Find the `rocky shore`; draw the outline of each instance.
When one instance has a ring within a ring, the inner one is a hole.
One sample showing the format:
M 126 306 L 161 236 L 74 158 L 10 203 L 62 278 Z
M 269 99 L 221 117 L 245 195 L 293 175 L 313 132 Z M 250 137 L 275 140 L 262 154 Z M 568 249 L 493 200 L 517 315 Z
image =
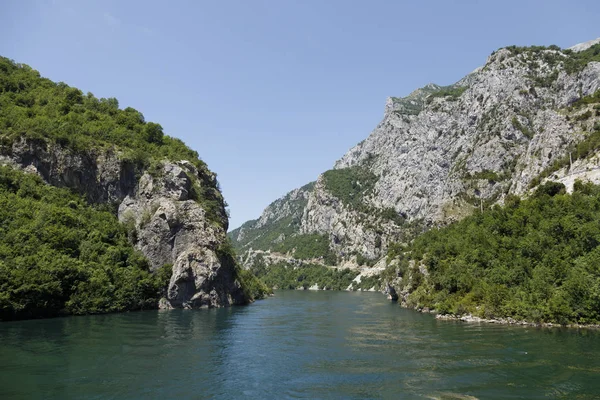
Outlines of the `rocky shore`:
M 588 328 L 599 329 L 600 325 L 596 324 L 568 324 L 564 325 L 552 323 L 539 323 L 522 320 L 516 320 L 512 318 L 507 318 L 487 319 L 478 317 L 471 314 L 458 315 L 446 314 L 444 315 L 440 314 L 436 314 L 435 310 L 422 309 L 421 312 L 427 312 L 435 314 L 437 320 L 443 320 L 460 321 L 468 323 L 486 323 L 510 325 L 531 326 L 535 327 L 554 328 L 560 327 L 573 328 Z

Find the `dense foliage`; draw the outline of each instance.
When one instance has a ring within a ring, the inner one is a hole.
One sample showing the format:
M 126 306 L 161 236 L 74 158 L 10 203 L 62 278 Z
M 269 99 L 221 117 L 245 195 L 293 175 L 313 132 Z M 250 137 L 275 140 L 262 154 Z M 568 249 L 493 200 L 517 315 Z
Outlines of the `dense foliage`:
M 346 168 L 329 170 L 323 173 L 323 177 L 327 191 L 342 201 L 346 205 L 352 209 L 360 211 L 368 211 L 364 198 L 373 192 L 378 179 L 376 175 L 363 166 L 354 166 Z
M 148 261 L 128 243 L 126 230 L 111 213 L 97 210 L 87 205 L 83 199 L 67 190 L 46 185 L 38 177 L 5 167 L 0 167 L 0 320 L 54 316 L 64 314 L 78 314 L 112 312 L 157 307 L 157 303 L 170 278 L 171 270 L 169 265 L 153 274 L 149 272 Z
M 3 207 L 0 213 L 0 319 L 34 318 L 68 314 L 99 313 L 156 307 L 171 274 L 171 266 L 166 266 L 151 274 L 146 259 L 128 243 L 125 228 L 118 223 L 113 205 L 104 205 L 91 208 L 83 199 L 67 190 L 54 188 L 44 184 L 39 178 L 2 168 L 0 175 L 0 197 Z M 210 221 L 221 226 L 226 222 L 224 203 L 215 176 L 199 158 L 197 153 L 186 146 L 181 140 L 167 136 L 159 124 L 145 121 L 144 116 L 133 108 L 120 109 L 116 98 L 98 99 L 90 93 L 84 94 L 78 89 L 40 77 L 39 73 L 28 66 L 0 57 L 0 151 L 9 155 L 14 143 L 23 139 L 53 144 L 80 155 L 95 157 L 108 148 L 117 150 L 122 160 L 135 166 L 138 173 L 146 171 L 155 176 L 162 174 L 162 160 L 187 160 L 198 168 L 199 174 L 188 174 L 191 180 L 190 197 L 200 203 Z M 234 265 L 238 279 L 249 299 L 261 297 L 261 291 L 268 290 L 255 277 Z M 99 211 L 101 207 L 112 212 Z
M 541 60 L 553 68 L 562 62 L 565 72 L 572 74 L 580 72 L 587 66 L 589 62 L 600 62 L 600 44 L 596 44 L 583 51 L 577 52 L 567 49 L 562 49 L 555 45 L 547 46 L 539 46 L 523 47 L 513 46 L 505 47 L 514 55 L 519 55 L 524 54 L 531 55 L 530 60 L 530 66 L 535 68 L 534 60 Z
M 15 63 L 7 58 L 0 57 L 0 129 L 2 144 L 8 144 L 20 138 L 45 138 L 77 151 L 83 151 L 115 145 L 125 152 L 125 156 L 142 167 L 147 167 L 153 159 L 189 160 L 202 170 L 206 170 L 206 165 L 198 159 L 198 154 L 186 146 L 181 140 L 164 135 L 162 127 L 156 123 L 146 121 L 140 112 L 132 108 L 119 109 L 119 104 L 116 98 L 97 98 L 90 93 L 84 94 L 78 89 L 40 77 L 39 73 L 27 65 Z
M 321 259 L 325 264 L 334 265 L 337 261 L 334 253 L 329 249 L 329 240 L 327 235 L 313 234 L 301 234 L 299 235 L 292 236 L 273 246 L 272 249 L 277 252 L 293 254 L 294 258 L 306 260 L 309 259 Z
M 574 73 L 582 71 L 590 62 L 600 62 L 600 43 L 596 44 L 585 50 L 580 52 L 575 52 L 568 50 L 564 51 L 568 54 L 568 58 L 565 62 L 564 66 L 567 73 Z
M 507 198 L 505 207 L 497 206 L 440 229 L 434 229 L 422 235 L 406 248 L 392 247 L 393 257 L 399 258 L 401 267 L 400 275 L 406 275 L 408 257 L 425 263 L 430 275 L 425 278 L 414 269 L 412 293 L 409 298 L 412 305 L 435 308 L 442 313 L 471 313 L 484 317 L 501 317 L 561 323 L 600 323 L 600 187 L 576 182 L 573 195 L 565 194 L 564 185 L 550 182 L 539 187 L 534 196 L 524 201 L 516 197 Z
M 319 265 L 311 264 L 306 264 L 299 266 L 294 266 L 283 263 L 274 264 L 267 267 L 264 263 L 260 261 L 255 262 L 250 271 L 263 281 L 267 286 L 280 289 L 296 289 L 300 288 L 307 289 L 312 286 L 317 285 L 319 289 L 336 290 L 346 290 L 354 278 L 358 275 L 358 271 L 347 269 L 330 268 Z
M 428 104 L 432 102 L 434 98 L 439 97 L 444 98 L 449 101 L 455 101 L 466 91 L 467 87 L 460 86 L 456 86 L 452 85 L 452 86 L 443 87 L 439 90 L 434 92 L 428 96 L 427 100 Z

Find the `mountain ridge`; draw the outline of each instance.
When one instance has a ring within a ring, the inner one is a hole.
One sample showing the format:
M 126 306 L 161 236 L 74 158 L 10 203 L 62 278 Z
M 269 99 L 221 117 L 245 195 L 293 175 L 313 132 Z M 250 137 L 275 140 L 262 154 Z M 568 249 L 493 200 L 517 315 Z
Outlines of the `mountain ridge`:
M 416 90 L 404 98 L 389 97 L 386 102 L 383 119 L 367 138 L 352 148 L 334 164 L 333 171 L 343 171 L 336 174 L 328 172 L 319 176 L 313 190 L 309 193 L 300 224 L 292 235 L 318 234 L 327 236 L 331 250 L 337 254 L 337 265 L 357 265 L 366 258 L 370 264 L 384 257 L 390 243 L 405 240 L 414 233 L 436 224 L 443 224 L 463 218 L 477 209 L 500 203 L 507 194 L 526 195 L 531 189 L 532 183 L 538 181 L 578 143 L 586 140 L 594 131 L 595 116 L 584 119 L 570 106 L 584 97 L 592 95 L 600 88 L 600 62 L 597 39 L 565 49 L 535 46 L 527 48 L 511 46 L 493 52 L 482 67 L 476 69 L 454 84 L 444 87 L 432 83 Z M 332 195 L 332 184 L 351 194 L 363 187 L 369 186 L 369 191 L 361 194 L 359 200 Z M 251 252 L 253 247 L 233 240 L 239 253 Z M 259 251 L 272 251 L 269 246 L 261 245 Z M 253 231 L 246 226 L 245 236 Z M 229 233 L 234 239 L 239 230 Z M 286 255 L 293 259 L 293 250 Z

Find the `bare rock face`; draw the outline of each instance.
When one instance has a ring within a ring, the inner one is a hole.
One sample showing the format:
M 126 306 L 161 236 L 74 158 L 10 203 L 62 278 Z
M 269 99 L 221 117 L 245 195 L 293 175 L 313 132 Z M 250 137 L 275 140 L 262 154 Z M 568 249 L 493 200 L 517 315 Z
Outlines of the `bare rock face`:
M 130 240 L 149 260 L 153 271 L 165 265 L 172 265 L 173 271 L 166 298 L 160 302 L 161 308 L 181 308 L 218 307 L 249 302 L 236 279 L 235 266 L 230 258 L 220 253 L 219 249 L 225 242 L 228 222 L 221 193 L 217 190 L 215 176 L 209 170 L 199 170 L 189 161 L 165 162 L 151 174 L 122 159 L 120 153 L 113 149 L 78 152 L 41 140 L 23 140 L 14 143 L 11 147 L 0 149 L 0 163 L 14 166 L 39 175 L 51 185 L 70 188 L 85 196 L 90 203 L 107 203 L 118 206 L 118 219 L 128 227 Z
M 508 194 L 524 196 L 540 181 L 540 174 L 565 157 L 573 146 L 585 138 L 600 121 L 598 113 L 590 108 L 590 118 L 585 120 L 568 107 L 582 97 L 593 94 L 600 89 L 600 63 L 591 61 L 576 70 L 567 66 L 570 57 L 598 43 L 599 39 L 573 47 L 569 52 L 553 47 L 543 49 L 505 48 L 492 53 L 483 67 L 477 69 L 455 84 L 446 87 L 430 84 L 403 98 L 391 97 L 387 99 L 382 120 L 367 138 L 348 151 L 334 166 L 334 170 L 349 170 L 359 168 L 374 177 L 373 189 L 362 195 L 360 207 L 352 207 L 328 186 L 322 174 L 307 196 L 301 219 L 287 236 L 313 233 L 328 234 L 331 249 L 346 262 L 354 253 L 373 260 L 383 257 L 390 242 L 399 241 L 410 225 L 425 227 L 449 223 L 471 214 L 475 209 L 502 203 Z M 599 179 L 590 169 L 597 169 L 593 161 L 576 163 L 580 175 L 595 181 Z M 268 237 L 270 231 L 281 226 L 264 225 L 253 233 Z M 355 177 L 350 195 L 356 195 L 365 182 Z M 555 177 L 568 181 L 568 171 L 558 171 Z M 237 241 L 238 249 L 250 252 L 250 246 Z M 404 220 L 382 218 L 394 214 L 403 216 Z M 272 207 L 269 211 L 269 220 L 276 220 Z M 246 226 L 245 235 L 252 235 L 252 226 Z M 286 202 L 285 196 L 277 202 Z M 283 203 L 277 209 L 285 209 Z
M 216 307 L 243 302 L 243 296 L 239 286 L 234 279 L 233 271 L 227 268 L 219 258 L 214 251 L 204 250 L 202 251 L 187 251 L 180 254 L 175 262 L 173 274 L 168 291 L 168 308 L 189 308 Z
M 173 264 L 173 273 L 168 290 L 167 301 L 162 303 L 164 307 L 175 308 L 216 307 L 246 302 L 239 283 L 235 281 L 234 267 L 216 253 L 225 238 L 227 218 L 223 211 L 215 217 L 208 215 L 206 210 L 194 197 L 193 192 L 202 190 L 200 186 L 207 183 L 200 180 L 199 173 L 194 165 L 186 161 L 177 163 L 165 162 L 157 178 L 145 172 L 140 179 L 135 193 L 126 197 L 120 204 L 118 213 L 120 221 L 126 225 L 135 227 L 134 245 L 150 259 L 154 269 L 166 264 Z
M 37 174 L 50 184 L 54 186 L 71 188 L 87 198 L 90 203 L 111 203 L 118 202 L 134 191 L 136 184 L 136 172 L 134 164 L 121 160 L 117 151 L 113 149 L 103 150 L 93 150 L 77 153 L 58 145 L 52 144 L 44 140 L 32 140 L 20 139 L 8 147 L 0 147 L 0 163 L 12 165 Z
M 398 238 L 397 232 L 400 228 L 392 222 L 380 219 L 373 215 L 366 215 L 349 207 L 328 191 L 322 175 L 318 180 L 308 198 L 307 205 L 304 210 L 299 231 L 302 234 L 317 233 L 329 235 L 332 243 L 330 245 L 336 252 L 344 257 L 354 253 L 358 253 L 369 259 L 376 259 L 384 255 L 390 241 Z M 377 225 L 377 231 L 367 224 L 369 220 L 372 226 Z
M 418 115 L 408 115 L 387 111 L 383 120 L 365 141 L 353 148 L 335 164 L 335 168 L 346 168 L 363 163 L 366 159 L 375 155 L 375 162 L 368 168 L 379 177 L 372 204 L 382 207 L 392 207 L 407 214 L 410 219 L 422 219 L 432 222 L 445 221 L 449 216 L 446 211 L 459 203 L 461 197 L 502 198 L 506 193 L 523 194 L 532 180 L 545 168 L 564 154 L 564 150 L 578 138 L 574 134 L 576 129 L 561 110 L 582 96 L 593 94 L 600 86 L 600 63 L 591 63 L 579 74 L 569 75 L 559 67 L 551 67 L 540 58 L 536 72 L 542 80 L 557 73 L 556 80 L 548 87 L 537 87 L 525 55 L 515 55 L 507 49 L 502 49 L 490 57 L 485 67 L 472 77 L 470 85 L 457 97 L 432 97 Z M 500 177 L 491 185 L 488 179 L 472 179 L 489 171 Z M 317 228 L 308 221 L 302 222 L 306 230 Z

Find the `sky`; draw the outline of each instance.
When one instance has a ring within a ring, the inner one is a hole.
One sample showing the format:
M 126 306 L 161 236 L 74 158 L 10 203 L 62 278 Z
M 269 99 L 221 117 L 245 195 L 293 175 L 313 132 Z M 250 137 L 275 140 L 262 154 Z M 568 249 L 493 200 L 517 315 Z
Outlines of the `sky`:
M 259 216 L 263 209 L 278 197 L 315 179 L 353 146 L 367 137 L 381 120 L 387 96 L 401 97 L 430 82 L 448 86 L 485 62 L 490 52 L 507 45 L 555 45 L 565 47 L 600 37 L 600 0 L 542 1 L 427 0 L 423 1 L 281 0 L 166 1 L 140 0 L 0 0 L 0 55 L 28 64 L 50 79 L 63 82 L 100 97 L 117 97 L 122 108 L 132 106 L 143 113 L 146 120 L 160 123 L 167 134 L 183 139 L 216 172 L 231 214 L 230 229 Z

